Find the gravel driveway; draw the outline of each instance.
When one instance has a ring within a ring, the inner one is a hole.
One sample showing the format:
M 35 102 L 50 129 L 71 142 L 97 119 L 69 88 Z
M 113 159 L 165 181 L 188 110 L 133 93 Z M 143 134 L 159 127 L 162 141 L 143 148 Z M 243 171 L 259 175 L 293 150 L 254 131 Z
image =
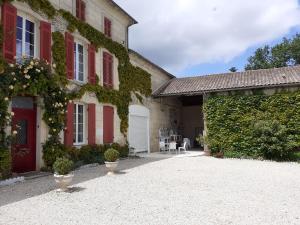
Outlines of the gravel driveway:
M 245 160 L 224 160 L 201 156 L 187 155 L 179 157 L 150 157 L 138 159 L 130 159 L 121 161 L 121 170 L 116 176 L 105 176 L 105 166 L 100 166 L 76 171 L 76 178 L 72 189 L 67 193 L 56 193 L 54 182 L 51 176 L 40 178 L 10 187 L 0 188 L 0 225 L 6 225 L 14 224 L 21 225 L 49 224 L 66 225 L 87 225 L 91 224 L 100 225 L 186 225 L 190 224 L 201 225 L 225 225 L 230 224 L 277 225 L 300 224 L 300 165 L 293 163 L 282 163 Z

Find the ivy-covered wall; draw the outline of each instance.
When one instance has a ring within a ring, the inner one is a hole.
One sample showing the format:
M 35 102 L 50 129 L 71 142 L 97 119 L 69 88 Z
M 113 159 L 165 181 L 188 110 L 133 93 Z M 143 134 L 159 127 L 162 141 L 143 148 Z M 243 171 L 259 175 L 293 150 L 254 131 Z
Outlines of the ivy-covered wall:
M 38 60 L 24 59 L 22 65 L 18 64 L 6 64 L 2 54 L 2 49 L 0 48 L 0 134 L 0 161 L 1 165 L 10 161 L 9 146 L 10 135 L 6 135 L 6 127 L 10 125 L 11 117 L 8 112 L 9 102 L 13 96 L 22 95 L 41 96 L 44 100 L 44 112 L 43 119 L 49 128 L 49 138 L 43 146 L 44 158 L 50 155 L 58 155 L 63 154 L 64 148 L 58 135 L 64 128 L 65 117 L 67 102 L 72 100 L 79 99 L 86 93 L 94 93 L 100 103 L 109 103 L 117 107 L 117 112 L 121 120 L 120 129 L 126 138 L 128 123 L 129 105 L 131 101 L 132 92 L 142 101 L 141 95 L 147 97 L 151 95 L 151 75 L 142 69 L 134 66 L 130 63 L 128 50 L 123 45 L 108 38 L 101 32 L 86 23 L 79 20 L 70 13 L 63 10 L 56 10 L 48 0 L 16 0 L 27 3 L 34 11 L 39 12 L 51 19 L 60 16 L 64 18 L 68 24 L 67 29 L 71 32 L 77 31 L 94 45 L 96 49 L 105 48 L 117 57 L 119 62 L 118 68 L 119 80 L 119 90 L 114 90 L 105 88 L 98 83 L 95 85 L 87 84 L 75 90 L 68 89 L 69 82 L 66 78 L 66 52 L 64 39 L 64 35 L 57 31 L 52 33 L 52 52 L 53 62 L 52 69 L 44 62 Z M 1 166 L 0 168 L 0 177 L 7 173 Z M 0 0 L 0 6 L 5 2 L 11 2 L 14 0 Z M 2 33 L 1 31 L 0 40 L 2 43 Z M 6 170 L 10 167 L 8 163 Z
M 207 141 L 212 154 L 223 152 L 225 156 L 236 157 L 265 158 L 265 151 L 273 151 L 274 154 L 279 148 L 279 151 L 293 151 L 300 147 L 300 91 L 294 92 L 283 92 L 268 96 L 263 94 L 263 92 L 252 95 L 243 95 L 241 94 L 224 96 L 214 96 L 208 97 L 205 103 L 205 109 L 207 128 Z

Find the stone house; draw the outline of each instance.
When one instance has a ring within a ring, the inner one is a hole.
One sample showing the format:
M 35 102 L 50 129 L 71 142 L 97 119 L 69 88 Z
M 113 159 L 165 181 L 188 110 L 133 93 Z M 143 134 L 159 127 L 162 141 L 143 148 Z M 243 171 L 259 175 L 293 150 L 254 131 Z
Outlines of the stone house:
M 111 0 L 48 0 L 56 10 L 63 9 L 102 33 L 127 49 L 131 64 L 139 67 L 151 74 L 151 87 L 154 94 L 150 97 L 143 96 L 143 104 L 134 94 L 128 110 L 128 132 L 125 136 L 121 131 L 121 120 L 117 112 L 117 106 L 112 104 L 100 103 L 94 93 L 86 93 L 80 98 L 68 104 L 66 130 L 60 133 L 61 140 L 68 146 L 80 146 L 92 144 L 108 144 L 113 143 L 126 144 L 128 139 L 129 146 L 134 147 L 136 152 L 152 152 L 159 151 L 159 129 L 163 127 L 181 129 L 183 135 L 194 141 L 196 133 L 205 133 L 205 125 L 203 111 L 201 107 L 206 97 L 212 93 L 223 93 L 234 90 L 241 90 L 266 89 L 271 93 L 273 88 L 284 87 L 295 87 L 300 85 L 300 67 L 296 67 L 236 73 L 214 75 L 179 79 L 153 63 L 138 53 L 128 48 L 128 28 L 138 22 Z M 44 14 L 32 9 L 26 2 L 18 1 L 3 4 L 1 12 L 4 34 L 3 56 L 9 62 L 14 62 L 24 55 L 31 57 L 44 59 L 50 62 L 52 61 L 51 49 L 51 33 L 57 31 L 64 34 L 66 50 L 66 68 L 69 90 L 75 90 L 87 83 L 95 83 L 112 90 L 119 90 L 120 85 L 118 69 L 120 65 L 118 58 L 103 46 L 96 51 L 88 40 L 77 31 L 70 33 L 68 29 L 68 24 L 62 16 L 56 16 L 52 19 L 47 18 Z M 20 127 L 17 137 L 20 150 L 25 149 L 29 154 L 22 158 L 13 158 L 13 166 L 14 172 L 25 172 L 39 170 L 43 165 L 43 146 L 49 135 L 49 129 L 42 117 L 44 113 L 43 100 L 40 96 L 14 96 L 11 101 L 9 111 L 15 112 L 13 119 Z M 8 32 L 12 30 L 16 32 L 14 38 L 8 38 Z M 11 129 L 7 128 L 7 133 L 11 133 Z M 97 73 L 99 79 L 95 78 Z

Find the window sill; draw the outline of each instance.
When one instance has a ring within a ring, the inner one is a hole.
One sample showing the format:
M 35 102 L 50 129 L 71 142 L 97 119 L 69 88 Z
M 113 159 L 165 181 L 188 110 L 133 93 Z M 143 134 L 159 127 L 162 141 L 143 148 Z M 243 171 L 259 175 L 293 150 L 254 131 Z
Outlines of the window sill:
M 74 80 L 70 80 L 72 83 L 78 86 L 85 86 L 83 85 L 87 84 L 87 82 Z

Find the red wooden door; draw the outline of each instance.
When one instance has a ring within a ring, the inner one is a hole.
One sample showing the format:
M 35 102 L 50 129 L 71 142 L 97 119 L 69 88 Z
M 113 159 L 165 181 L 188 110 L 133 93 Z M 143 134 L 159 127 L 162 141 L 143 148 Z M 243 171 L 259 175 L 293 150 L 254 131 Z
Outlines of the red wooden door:
M 103 109 L 103 142 L 106 144 L 113 143 L 114 141 L 114 108 L 109 106 L 104 106 Z
M 13 130 L 16 130 L 18 132 L 15 137 L 12 147 L 12 166 L 13 172 L 21 173 L 28 172 L 36 170 L 36 109 L 27 109 L 13 108 L 12 110 L 14 113 L 12 124 Z

